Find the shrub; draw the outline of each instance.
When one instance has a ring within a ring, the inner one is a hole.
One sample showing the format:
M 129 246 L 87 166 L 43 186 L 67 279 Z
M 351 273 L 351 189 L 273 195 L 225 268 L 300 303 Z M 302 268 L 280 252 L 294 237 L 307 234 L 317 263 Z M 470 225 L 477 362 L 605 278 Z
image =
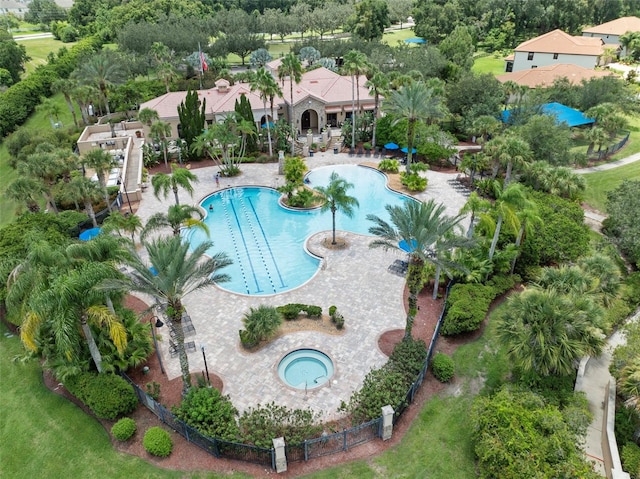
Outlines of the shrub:
M 304 188 L 299 190 L 292 196 L 288 200 L 288 205 L 291 207 L 302 208 L 306 208 L 310 207 L 313 203 L 315 197 L 314 192 L 308 189 Z
M 449 382 L 453 378 L 455 371 L 455 364 L 452 358 L 445 354 L 441 353 L 434 354 L 431 364 L 431 368 L 435 378 L 441 382 Z
M 303 309 L 305 305 L 297 303 L 290 303 L 286 305 L 276 307 L 276 310 L 283 316 L 285 320 L 295 320 Z
M 427 178 L 425 178 L 416 173 L 407 174 L 405 173 L 401 173 L 401 183 L 411 191 L 424 191 L 427 186 Z
M 393 159 L 384 159 L 379 162 L 378 168 L 382 171 L 392 173 L 398 173 L 399 169 L 399 163 L 397 160 Z
M 137 428 L 136 424 L 134 420 L 130 418 L 122 418 L 113 425 L 111 429 L 111 433 L 116 440 L 122 441 L 126 441 L 132 437 L 135 433 Z
M 621 457 L 624 470 L 629 473 L 632 479 L 640 479 L 640 446 L 636 445 L 635 443 L 629 442 L 622 447 L 622 452 Z
M 170 455 L 172 451 L 173 445 L 171 438 L 168 432 L 157 426 L 155 426 L 148 429 L 145 433 L 143 440 L 143 445 L 146 451 L 155 456 L 162 457 L 166 457 Z
M 317 436 L 322 430 L 322 426 L 317 424 L 318 419 L 313 411 L 309 409 L 290 409 L 272 402 L 265 405 L 259 405 L 255 408 L 250 408 L 243 413 L 239 421 L 240 427 L 241 441 L 261 447 L 272 448 L 272 438 L 284 437 L 285 442 L 292 444 L 300 443 L 307 439 Z
M 244 337 L 246 341 L 257 343 L 274 335 L 278 329 L 282 322 L 282 314 L 274 307 L 263 305 L 256 308 L 251 307 L 249 312 L 245 314 L 242 321 L 245 326 L 246 330 Z M 241 333 L 241 341 L 243 337 Z
M 341 330 L 345 327 L 344 326 L 345 321 L 343 316 L 339 314 L 336 317 L 334 322 L 336 326 L 336 329 Z
M 486 316 L 490 305 L 495 296 L 493 286 L 478 284 L 472 284 L 457 284 L 452 287 L 447 302 L 447 312 L 441 331 L 443 335 L 453 335 L 465 332 L 476 331 Z
M 160 395 L 160 384 L 154 381 L 146 384 L 146 393 L 155 400 L 157 401 L 159 399 Z
M 322 308 L 318 306 L 310 305 L 306 305 L 303 309 L 309 318 L 320 318 L 322 314 Z
M 330 306 L 328 311 L 330 316 L 332 319 L 333 321 L 333 318 L 337 310 L 337 307 L 335 305 L 331 305 L 333 306 Z
M 115 419 L 119 416 L 127 414 L 133 411 L 137 405 L 137 398 L 132 386 L 122 378 L 118 376 L 110 374 L 101 374 L 81 373 L 81 374 L 67 381 L 66 386 L 70 392 L 90 408 L 97 417 L 103 419 Z
M 410 338 L 399 343 L 395 346 L 389 360 L 390 367 L 401 372 L 406 375 L 408 381 L 412 382 L 422 369 L 427 355 L 427 346 L 423 340 Z
M 521 279 L 519 275 L 494 275 L 487 283 L 487 285 L 492 286 L 494 290 L 494 294 L 496 297 L 500 295 L 505 293 L 513 288 Z
M 236 418 L 238 413 L 228 396 L 223 396 L 216 388 L 191 388 L 179 406 L 172 409 L 173 414 L 179 419 L 198 430 L 201 434 L 227 440 L 236 440 L 238 433 Z

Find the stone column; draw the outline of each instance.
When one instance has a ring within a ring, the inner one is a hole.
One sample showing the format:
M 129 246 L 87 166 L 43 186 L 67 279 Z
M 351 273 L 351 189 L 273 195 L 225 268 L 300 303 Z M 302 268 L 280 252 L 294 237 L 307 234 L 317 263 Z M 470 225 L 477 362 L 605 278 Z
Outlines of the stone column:
M 283 150 L 279 150 L 278 153 L 278 172 L 279 176 L 284 174 L 284 163 L 285 159 L 284 152 Z
M 275 461 L 276 473 L 281 473 L 287 471 L 287 462 L 285 452 L 285 442 L 283 437 L 272 439 L 275 455 Z
M 389 405 L 385 405 L 387 406 L 382 407 L 383 426 L 382 439 L 385 441 L 392 437 L 393 427 L 393 423 L 394 409 Z

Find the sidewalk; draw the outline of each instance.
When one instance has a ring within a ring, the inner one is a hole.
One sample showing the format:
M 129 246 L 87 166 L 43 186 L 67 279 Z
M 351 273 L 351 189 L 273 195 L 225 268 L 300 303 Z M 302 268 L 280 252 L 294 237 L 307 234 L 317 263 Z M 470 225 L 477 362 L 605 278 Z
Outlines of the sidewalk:
M 619 345 L 625 343 L 625 337 L 620 331 L 616 331 L 609 339 L 600 357 L 592 357 L 587 360 L 584 375 L 577 380 L 576 390 L 584 392 L 587 398 L 590 412 L 594 415 L 587 432 L 584 446 L 586 457 L 594 462 L 594 469 L 605 477 L 604 456 L 602 445 L 602 434 L 604 414 L 604 403 L 606 399 L 608 382 L 615 380 L 608 371 L 614 349 Z M 640 311 L 634 314 L 628 321 L 637 321 L 640 317 Z
M 612 169 L 635 162 L 640 160 L 640 153 L 637 153 L 624 158 L 613 162 L 607 163 L 601 165 L 585 168 L 572 170 L 578 174 L 587 174 L 595 172 L 608 170 Z

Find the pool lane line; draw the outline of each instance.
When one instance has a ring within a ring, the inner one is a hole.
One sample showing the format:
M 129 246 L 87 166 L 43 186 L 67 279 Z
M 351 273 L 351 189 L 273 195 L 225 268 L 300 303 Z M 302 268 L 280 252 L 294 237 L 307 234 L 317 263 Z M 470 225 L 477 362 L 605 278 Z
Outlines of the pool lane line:
M 260 287 L 255 271 L 255 270 L 244 234 L 240 225 L 240 221 L 233 201 L 229 201 L 230 205 L 235 218 L 238 229 L 247 257 L 249 264 L 251 268 L 251 272 L 256 286 L 256 292 L 261 292 L 263 291 Z
M 246 198 L 254 215 L 261 232 L 275 268 L 282 288 L 284 288 L 287 286 L 284 281 L 280 270 L 267 237 L 253 203 L 251 198 Z
M 228 196 L 222 198 L 222 202 L 224 215 L 227 222 L 227 226 L 230 233 L 232 242 L 234 247 L 240 270 L 247 294 L 251 294 L 249 286 L 247 280 L 245 270 L 244 263 L 241 258 L 240 251 L 238 247 L 236 238 L 234 232 L 234 230 L 231 226 L 231 220 L 228 207 L 231 202 Z

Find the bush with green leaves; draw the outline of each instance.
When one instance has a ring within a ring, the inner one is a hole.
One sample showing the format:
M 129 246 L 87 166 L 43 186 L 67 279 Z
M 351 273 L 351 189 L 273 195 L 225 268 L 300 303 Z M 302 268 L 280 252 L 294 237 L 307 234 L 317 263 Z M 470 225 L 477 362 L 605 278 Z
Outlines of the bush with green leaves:
M 449 295 L 447 299 L 447 312 L 441 330 L 442 335 L 452 335 L 474 331 L 478 328 L 486 316 L 491 303 L 495 296 L 495 292 L 492 286 L 475 283 L 467 284 L 456 284 L 452 287 Z
M 521 282 L 521 279 L 519 275 L 494 275 L 487 283 L 487 285 L 493 287 L 494 291 L 494 296 L 498 296 L 505 293 L 513 288 L 517 283 Z
M 402 341 L 396 345 L 388 361 L 389 367 L 402 373 L 409 382 L 413 382 L 422 369 L 424 365 L 427 355 L 427 346 L 424 341 L 420 339 L 409 338 Z
M 634 443 L 630 442 L 622 446 L 621 460 L 622 459 L 623 470 L 629 473 L 631 479 L 640 479 L 640 446 Z
M 296 208 L 308 208 L 314 203 L 315 196 L 314 192 L 309 189 L 305 188 L 301 188 L 294 193 L 288 200 L 288 206 Z
M 297 444 L 302 442 L 306 439 L 317 437 L 322 431 L 322 427 L 319 421 L 319 417 L 310 409 L 292 409 L 271 402 L 265 405 L 259 405 L 255 408 L 250 408 L 241 415 L 239 422 L 241 442 L 247 443 L 266 448 L 272 448 L 272 438 L 284 437 L 286 444 Z
M 298 303 L 290 303 L 285 305 L 276 307 L 276 310 L 283 316 L 285 320 L 289 321 L 297 319 L 300 313 L 304 310 L 305 305 Z
M 245 334 L 241 333 L 241 341 L 255 344 L 261 341 L 269 338 L 275 334 L 282 323 L 282 314 L 274 307 L 265 305 L 261 305 L 256 308 L 251 307 L 249 311 L 244 316 L 242 320 L 245 327 Z
M 126 441 L 132 437 L 135 433 L 137 429 L 136 423 L 133 419 L 129 418 L 122 418 L 113 425 L 111 429 L 111 433 L 116 440 L 121 441 Z
M 322 315 L 322 308 L 319 306 L 310 305 L 306 305 L 304 309 L 303 309 L 308 317 L 311 318 L 320 318 Z
M 238 431 L 236 420 L 238 412 L 228 396 L 224 396 L 215 388 L 202 388 L 192 387 L 182 401 L 180 405 L 171 409 L 174 415 L 206 436 L 232 441 L 237 439 Z
M 111 374 L 102 374 L 83 373 L 68 379 L 65 385 L 70 392 L 90 408 L 97 417 L 103 419 L 113 419 L 131 412 L 135 409 L 138 403 L 136 394 L 131 385 L 119 376 Z
M 391 173 L 398 173 L 399 169 L 399 163 L 397 160 L 393 159 L 382 159 L 379 164 L 378 167 L 381 171 Z
M 420 173 L 421 172 L 428 170 L 428 166 L 425 163 L 415 162 L 411 164 L 409 173 L 404 172 L 400 173 L 401 183 L 411 191 L 424 191 L 427 186 L 427 178 L 421 176 Z
M 173 444 L 169 433 L 165 430 L 157 426 L 155 426 L 148 429 L 145 433 L 143 440 L 143 445 L 146 451 L 154 456 L 163 457 L 167 457 L 172 453 Z
M 433 357 L 431 363 L 431 368 L 435 378 L 441 382 L 448 382 L 454 377 L 455 371 L 455 363 L 451 357 L 443 353 L 436 353 Z

